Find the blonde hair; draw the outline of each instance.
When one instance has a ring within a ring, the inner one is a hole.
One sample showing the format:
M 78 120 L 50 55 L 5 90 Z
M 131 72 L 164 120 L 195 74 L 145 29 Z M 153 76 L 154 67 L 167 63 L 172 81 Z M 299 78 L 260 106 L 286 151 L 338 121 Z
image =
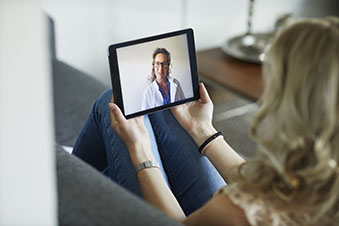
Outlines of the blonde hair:
M 280 33 L 274 40 L 267 53 L 267 61 L 264 65 L 264 72 L 265 90 L 259 102 L 260 106 L 253 120 L 251 131 L 252 136 L 259 144 L 258 152 L 256 157 L 239 167 L 240 177 L 237 182 L 244 188 L 254 190 L 268 196 L 272 196 L 279 208 L 295 213 L 300 211 L 300 207 L 309 214 L 309 222 L 300 222 L 300 224 L 315 225 L 325 221 L 338 222 L 339 202 L 339 172 L 337 164 L 339 160 L 339 24 L 339 18 L 330 17 L 323 19 L 306 19 L 295 22 Z

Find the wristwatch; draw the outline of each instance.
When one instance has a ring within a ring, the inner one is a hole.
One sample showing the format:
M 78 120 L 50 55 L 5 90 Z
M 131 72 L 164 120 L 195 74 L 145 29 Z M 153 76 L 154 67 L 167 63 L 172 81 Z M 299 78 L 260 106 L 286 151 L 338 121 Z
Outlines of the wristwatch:
M 150 161 L 146 161 L 140 164 L 135 167 L 136 173 L 137 173 L 143 169 L 147 168 L 151 168 L 153 167 L 161 169 L 160 168 L 160 167 L 158 163 L 156 162 Z

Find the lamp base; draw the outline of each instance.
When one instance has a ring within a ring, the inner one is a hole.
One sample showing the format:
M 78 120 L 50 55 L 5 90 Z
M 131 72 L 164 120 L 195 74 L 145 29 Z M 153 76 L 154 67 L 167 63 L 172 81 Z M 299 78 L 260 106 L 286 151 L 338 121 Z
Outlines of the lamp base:
M 260 64 L 264 61 L 265 57 L 265 53 L 264 52 L 267 45 L 270 41 L 272 37 L 272 33 L 252 33 L 250 34 L 246 34 L 239 36 L 234 37 L 226 41 L 226 42 L 222 47 L 223 52 L 232 57 L 248 62 Z

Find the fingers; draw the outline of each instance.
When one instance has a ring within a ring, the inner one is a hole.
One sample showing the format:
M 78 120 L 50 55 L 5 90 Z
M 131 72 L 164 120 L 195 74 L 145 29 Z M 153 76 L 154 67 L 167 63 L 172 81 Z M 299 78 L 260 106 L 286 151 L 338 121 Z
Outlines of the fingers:
M 111 102 L 108 104 L 110 109 L 111 126 L 113 129 L 114 127 L 116 123 L 116 122 L 115 118 L 113 114 L 113 110 L 112 110 L 114 107 L 114 98 L 112 94 Z
M 117 125 L 121 124 L 123 125 L 126 121 L 126 120 L 121 111 L 117 105 L 113 103 L 109 103 L 110 110 L 111 122 L 111 127 L 117 129 Z
M 116 121 L 119 123 L 121 123 L 125 121 L 126 120 L 121 111 L 117 105 L 113 103 L 110 103 L 109 105 L 112 113 L 113 113 L 114 116 Z
M 115 117 L 113 113 L 112 107 L 113 108 L 114 108 L 113 103 L 109 103 L 108 106 L 109 104 L 110 111 L 111 125 L 112 128 L 114 128 L 117 122 L 116 123 Z
M 130 119 L 128 119 L 132 121 L 135 120 L 133 121 L 137 124 L 135 125 L 144 126 L 144 116 L 140 116 Z
M 201 81 L 199 89 L 200 93 L 201 104 L 202 102 L 203 104 L 206 103 L 211 102 L 211 100 L 207 91 L 203 83 Z

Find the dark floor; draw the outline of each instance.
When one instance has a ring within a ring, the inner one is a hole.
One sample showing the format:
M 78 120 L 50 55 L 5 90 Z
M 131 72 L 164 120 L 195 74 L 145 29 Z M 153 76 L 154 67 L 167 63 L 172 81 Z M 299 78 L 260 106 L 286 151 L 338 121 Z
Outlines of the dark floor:
M 234 150 L 247 158 L 251 158 L 255 155 L 256 145 L 250 138 L 249 131 L 249 124 L 251 119 L 251 115 L 257 107 L 255 103 L 231 92 L 225 89 L 214 86 L 213 85 L 205 84 L 207 89 L 214 104 L 214 118 L 213 123 L 217 130 L 223 132 L 225 140 L 232 146 Z

